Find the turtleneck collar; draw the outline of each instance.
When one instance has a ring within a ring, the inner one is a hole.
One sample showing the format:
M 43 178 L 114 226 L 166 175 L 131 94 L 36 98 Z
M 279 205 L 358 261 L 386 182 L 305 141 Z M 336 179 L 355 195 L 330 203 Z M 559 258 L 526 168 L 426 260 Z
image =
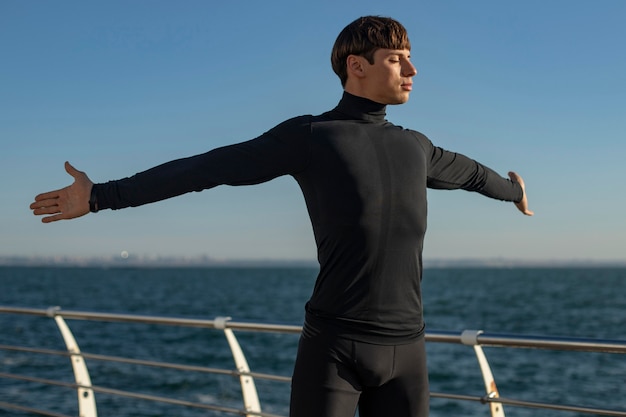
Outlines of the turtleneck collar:
M 373 122 L 381 122 L 385 121 L 386 111 L 386 105 L 375 102 L 366 98 L 356 96 L 344 91 L 342 98 L 335 110 L 351 117 L 351 118 Z

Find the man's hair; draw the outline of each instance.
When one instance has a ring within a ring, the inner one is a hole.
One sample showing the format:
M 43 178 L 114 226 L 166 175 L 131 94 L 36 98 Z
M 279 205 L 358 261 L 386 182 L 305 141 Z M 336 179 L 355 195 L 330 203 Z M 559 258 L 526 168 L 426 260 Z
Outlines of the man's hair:
M 370 16 L 365 16 L 357 19 L 344 28 L 338 36 L 333 47 L 331 55 L 331 61 L 333 70 L 339 77 L 343 86 L 345 86 L 347 79 L 347 59 L 349 55 L 364 56 L 370 64 L 374 63 L 373 58 L 374 52 L 378 49 L 411 49 L 410 43 L 407 32 L 403 25 L 397 21 L 388 17 Z

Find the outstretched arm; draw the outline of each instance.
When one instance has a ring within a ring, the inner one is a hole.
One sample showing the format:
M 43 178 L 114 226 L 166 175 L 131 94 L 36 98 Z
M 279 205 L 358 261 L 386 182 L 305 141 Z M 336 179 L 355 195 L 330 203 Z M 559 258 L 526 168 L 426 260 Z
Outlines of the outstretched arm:
M 533 211 L 529 210 L 528 206 L 527 195 L 525 189 L 525 185 L 523 179 L 516 173 L 512 171 L 508 173 L 510 180 L 517 183 L 521 186 L 523 194 L 522 200 L 515 203 L 516 207 L 525 215 L 531 216 L 535 213 Z
M 65 162 L 65 171 L 74 178 L 74 183 L 66 187 L 61 189 L 40 194 L 35 197 L 35 201 L 30 206 L 35 215 L 50 215 L 42 218 L 42 223 L 48 223 L 60 220 L 76 218 L 89 213 L 89 200 L 91 191 L 93 184 L 85 173 L 74 168 L 69 162 Z

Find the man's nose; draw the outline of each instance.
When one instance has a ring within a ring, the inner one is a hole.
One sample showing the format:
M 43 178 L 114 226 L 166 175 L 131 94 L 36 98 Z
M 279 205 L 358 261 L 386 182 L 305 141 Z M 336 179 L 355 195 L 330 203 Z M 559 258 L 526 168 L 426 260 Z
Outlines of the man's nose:
M 417 70 L 410 61 L 406 61 L 403 67 L 402 75 L 407 77 L 411 77 L 416 75 L 418 71 Z

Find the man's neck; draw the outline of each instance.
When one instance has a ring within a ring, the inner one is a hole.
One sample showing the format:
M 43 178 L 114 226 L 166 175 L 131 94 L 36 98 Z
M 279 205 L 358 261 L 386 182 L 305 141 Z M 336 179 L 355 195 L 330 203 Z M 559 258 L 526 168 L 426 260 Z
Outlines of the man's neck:
M 354 96 L 366 99 L 382 104 L 384 104 L 367 94 L 367 92 L 360 88 L 357 88 L 353 86 L 346 84 L 345 88 L 344 86 L 344 91 Z

